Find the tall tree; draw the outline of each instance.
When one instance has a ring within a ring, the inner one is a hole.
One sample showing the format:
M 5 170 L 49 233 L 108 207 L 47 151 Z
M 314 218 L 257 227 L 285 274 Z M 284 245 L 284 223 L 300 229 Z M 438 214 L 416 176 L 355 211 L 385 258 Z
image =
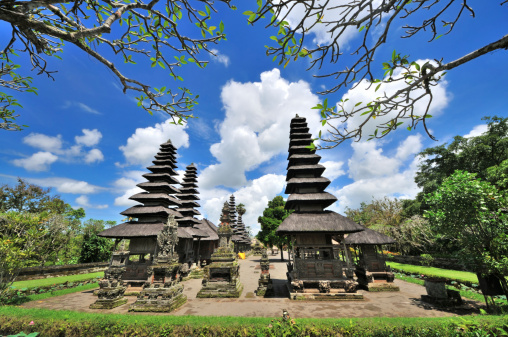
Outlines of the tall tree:
M 319 93 L 326 95 L 345 88 L 373 88 L 379 93 L 376 99 L 363 102 L 349 102 L 341 100 L 337 105 L 324 102 L 314 107 L 321 111 L 323 125 L 327 124 L 331 136 L 325 139 L 324 148 L 334 147 L 348 139 L 381 138 L 402 125 L 410 130 L 421 123 L 429 136 L 433 138 L 426 125 L 433 99 L 433 88 L 441 82 L 445 73 L 479 58 L 487 57 L 495 49 L 504 52 L 508 47 L 508 35 L 504 32 L 494 31 L 488 44 L 470 46 L 468 53 L 455 60 L 443 60 L 438 49 L 432 61 L 423 63 L 409 57 L 404 51 L 394 50 L 389 60 L 380 55 L 393 40 L 401 37 L 409 39 L 425 33 L 430 42 L 450 33 L 461 23 L 464 16 L 475 16 L 475 12 L 466 0 L 460 3 L 453 0 L 438 1 L 430 0 L 409 1 L 405 0 L 383 0 L 374 2 L 369 0 L 348 0 L 339 2 L 331 0 L 315 1 L 306 0 L 264 1 L 259 0 L 257 9 L 244 12 L 251 24 L 266 18 L 271 18 L 267 26 L 277 27 L 278 32 L 267 47 L 267 53 L 284 66 L 293 60 L 306 59 L 316 71 L 316 77 L 331 77 L 337 81 L 332 87 Z M 309 35 L 316 26 L 324 27 L 329 37 L 329 42 L 321 38 L 316 41 L 309 40 Z M 319 72 L 324 62 L 339 63 L 341 67 L 331 73 Z M 378 128 L 370 135 L 363 134 L 363 127 L 374 118 Z M 359 119 L 356 127 L 343 128 L 342 124 L 352 118 Z M 419 101 L 427 106 L 422 112 L 414 108 Z M 499 0 L 500 6 L 506 6 L 507 1 Z M 349 37 L 356 34 L 357 38 L 350 41 Z M 346 49 L 350 50 L 347 56 L 343 55 Z M 343 43 L 344 39 L 349 40 L 347 44 Z
M 73 45 L 110 70 L 120 83 L 124 93 L 130 91 L 137 94 L 138 106 L 150 113 L 159 112 L 167 113 L 175 122 L 179 123 L 192 116 L 190 112 L 195 104 L 197 96 L 193 96 L 189 89 L 180 87 L 173 89 L 164 87 L 156 88 L 149 84 L 124 74 L 118 63 L 136 64 L 137 61 L 150 62 L 152 67 L 160 67 L 167 70 L 174 79 L 182 81 L 177 68 L 192 62 L 202 69 L 207 63 L 198 56 L 201 51 L 214 55 L 210 46 L 226 38 L 223 22 L 212 22 L 211 13 L 215 11 L 215 2 L 229 5 L 229 0 L 153 0 L 148 2 L 123 0 L 117 1 L 99 0 L 69 1 L 57 0 L 45 1 L 35 0 L 15 1 L 0 1 L 0 20 L 7 23 L 6 27 L 10 27 L 10 38 L 0 51 L 0 86 L 17 91 L 36 92 L 37 88 L 32 85 L 32 78 L 20 75 L 19 66 L 15 61 L 16 51 L 26 54 L 26 60 L 30 60 L 29 66 L 39 74 L 43 74 L 53 78 L 55 70 L 47 68 L 47 58 L 54 57 L 59 58 L 66 45 Z M 9 130 L 20 130 L 21 126 L 17 125 L 14 108 L 20 104 L 10 95 L 0 91 L 0 129 Z
M 491 184 L 476 178 L 477 174 L 470 173 L 459 170 L 444 180 L 437 190 L 427 196 L 427 202 L 430 208 L 425 214 L 434 230 L 457 242 L 456 247 L 460 250 L 462 260 L 469 264 L 476 272 L 495 275 L 500 281 L 507 296 L 508 296 L 508 288 L 505 277 L 508 273 L 508 215 L 506 211 L 508 207 L 508 200 Z
M 111 239 L 100 237 L 97 234 L 105 229 L 107 225 L 109 227 L 116 225 L 116 221 L 109 221 L 89 219 L 84 224 L 84 231 L 79 260 L 80 263 L 100 262 L 104 262 L 110 259 L 114 244 Z
M 283 260 L 283 246 L 288 244 L 288 239 L 277 235 L 276 230 L 282 222 L 290 213 L 290 212 L 284 209 L 285 202 L 282 196 L 276 196 L 273 200 L 268 202 L 268 205 L 263 212 L 263 216 L 258 217 L 258 222 L 261 226 L 261 229 L 256 236 L 258 240 L 271 249 L 273 246 L 277 246 L 281 253 L 281 260 Z
M 243 216 L 246 212 L 245 205 L 243 203 L 239 203 L 236 207 L 236 209 L 239 215 Z
M 18 275 L 21 268 L 38 265 L 42 247 L 49 234 L 45 223 L 47 220 L 45 216 L 40 214 L 28 213 L 8 212 L 6 213 L 0 213 L 0 303 L 3 296 L 15 280 Z

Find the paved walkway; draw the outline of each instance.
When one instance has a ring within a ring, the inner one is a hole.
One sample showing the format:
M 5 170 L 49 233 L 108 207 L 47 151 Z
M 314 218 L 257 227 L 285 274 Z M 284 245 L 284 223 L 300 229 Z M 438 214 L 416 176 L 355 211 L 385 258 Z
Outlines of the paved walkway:
M 274 284 L 276 297 L 272 298 L 258 298 L 253 294 L 258 285 L 257 281 L 260 273 L 259 262 L 260 257 L 252 256 L 240 261 L 240 279 L 245 288 L 239 299 L 197 299 L 196 295 L 201 288 L 201 279 L 195 279 L 184 282 L 184 292 L 188 298 L 187 303 L 172 313 L 161 315 L 231 316 L 254 317 L 278 317 L 282 315 L 282 310 L 287 309 L 291 316 L 296 318 L 309 317 L 325 318 L 352 317 L 431 317 L 454 316 L 461 314 L 469 314 L 474 312 L 478 303 L 469 300 L 463 309 L 452 311 L 441 310 L 420 301 L 420 296 L 426 293 L 424 287 L 398 280 L 394 281 L 400 288 L 400 292 L 383 292 L 371 293 L 362 290 L 365 300 L 352 302 L 342 301 L 299 301 L 289 300 L 285 282 L 286 263 L 280 261 L 280 255 L 270 257 L 271 263 L 270 273 Z M 128 303 L 111 310 L 97 310 L 89 309 L 89 305 L 96 300 L 92 290 L 82 292 L 25 303 L 23 307 L 31 307 L 88 312 L 115 313 L 127 313 L 128 306 L 137 299 L 132 296 L 128 297 Z M 135 315 L 153 313 L 129 313 Z

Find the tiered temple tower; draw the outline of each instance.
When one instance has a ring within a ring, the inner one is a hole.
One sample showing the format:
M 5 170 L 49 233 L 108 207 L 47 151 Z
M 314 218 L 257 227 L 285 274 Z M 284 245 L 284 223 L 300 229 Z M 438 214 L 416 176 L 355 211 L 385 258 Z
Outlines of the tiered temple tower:
M 240 252 L 242 237 L 237 227 L 237 222 L 236 215 L 237 211 L 236 208 L 236 204 L 234 195 L 230 195 L 230 200 L 228 204 L 229 209 L 230 225 L 231 228 L 233 233 L 232 237 L 232 241 L 234 245 L 234 250 L 236 253 Z
M 197 200 L 199 200 L 197 187 L 197 170 L 196 165 L 192 164 L 187 167 L 181 183 L 180 193 L 176 195 L 182 205 L 176 209 L 183 216 L 177 220 L 179 228 L 180 240 L 177 248 L 180 256 L 180 262 L 188 265 L 199 262 L 199 248 L 201 238 L 208 237 L 208 234 L 197 227 L 202 222 L 194 217 L 201 214 L 196 208 L 200 206 Z
M 125 265 L 125 271 L 122 276 L 122 281 L 128 286 L 127 291 L 132 288 L 143 287 L 143 293 L 154 287 L 154 283 L 157 283 L 156 287 L 166 289 L 150 295 L 153 303 L 145 305 L 138 305 L 132 310 L 141 311 L 157 311 L 153 304 L 164 297 L 164 301 L 160 302 L 160 311 L 171 311 L 185 302 L 184 298 L 180 295 L 183 289 L 178 283 L 180 279 L 178 262 L 175 263 L 176 253 L 167 261 L 166 257 L 159 254 L 162 250 L 168 250 L 167 245 L 162 246 L 158 243 L 158 239 L 171 228 L 171 235 L 177 235 L 176 220 L 183 217 L 175 208 L 181 206 L 181 202 L 173 196 L 181 191 L 172 185 L 179 182 L 174 178 L 177 174 L 174 170 L 176 166 L 176 150 L 169 139 L 166 143 L 161 144 L 152 166 L 147 168 L 152 172 L 143 175 L 148 181 L 136 185 L 145 191 L 134 195 L 130 199 L 142 203 L 128 209 L 120 214 L 130 217 L 128 221 L 101 232 L 99 236 L 119 239 L 129 239 L 129 250 L 122 253 L 121 264 Z M 176 240 L 172 240 L 172 245 L 176 245 Z
M 297 116 L 291 120 L 288 163 L 286 180 L 287 184 L 285 193 L 290 195 L 286 203 L 286 209 L 295 211 L 281 223 L 276 234 L 290 237 L 293 249 L 287 272 L 291 299 L 305 297 L 312 299 L 362 299 L 361 295 L 355 293 L 358 285 L 353 279 L 354 269 L 350 255 L 343 243 L 344 234 L 356 232 L 363 230 L 361 226 L 349 219 L 332 211 L 324 210 L 338 199 L 324 190 L 331 183 L 328 179 L 321 176 L 325 169 L 319 162 L 321 157 L 308 147 L 312 144 L 312 138 L 305 119 Z
M 237 227 L 238 235 L 240 236 L 241 240 L 239 241 L 239 245 L 240 245 L 239 249 L 242 253 L 249 249 L 248 248 L 250 244 L 250 239 L 246 231 L 245 225 L 243 222 L 242 215 L 240 214 L 239 213 L 237 223 Z

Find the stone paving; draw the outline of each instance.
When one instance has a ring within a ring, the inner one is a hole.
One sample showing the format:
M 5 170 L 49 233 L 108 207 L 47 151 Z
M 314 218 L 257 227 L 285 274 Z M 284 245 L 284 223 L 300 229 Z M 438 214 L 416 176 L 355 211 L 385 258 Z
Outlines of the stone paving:
M 400 288 L 400 292 L 384 292 L 372 293 L 360 290 L 364 296 L 365 300 L 352 302 L 342 301 L 299 301 L 289 300 L 285 283 L 286 263 L 280 261 L 280 256 L 270 256 L 271 267 L 270 272 L 274 285 L 275 297 L 269 298 L 257 298 L 254 293 L 258 286 L 258 281 L 260 273 L 260 256 L 251 256 L 244 260 L 240 260 L 240 280 L 244 287 L 241 297 L 237 299 L 199 299 L 195 296 L 201 288 L 201 279 L 188 280 L 184 282 L 184 292 L 187 296 L 188 302 L 174 312 L 161 314 L 169 315 L 228 316 L 259 317 L 279 317 L 283 309 L 287 309 L 293 318 L 312 317 L 320 318 L 359 317 L 433 317 L 454 316 L 462 314 L 470 314 L 477 311 L 478 302 L 468 301 L 462 309 L 451 311 L 439 309 L 420 301 L 420 296 L 426 294 L 424 287 L 398 280 L 394 281 Z M 128 306 L 137 299 L 132 296 L 128 296 L 128 303 L 111 310 L 99 310 L 89 309 L 89 305 L 96 300 L 92 290 L 82 292 L 25 303 L 23 307 L 30 307 L 103 313 L 127 313 L 131 315 L 150 314 L 154 313 L 128 313 Z

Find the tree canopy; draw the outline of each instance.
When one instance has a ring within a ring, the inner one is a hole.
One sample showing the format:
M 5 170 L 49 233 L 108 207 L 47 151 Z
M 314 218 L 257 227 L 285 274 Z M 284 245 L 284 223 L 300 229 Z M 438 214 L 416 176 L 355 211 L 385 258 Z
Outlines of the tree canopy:
M 454 174 L 444 180 L 437 190 L 425 197 L 430 208 L 425 215 L 429 220 L 433 230 L 444 235 L 457 243 L 456 248 L 461 255 L 462 260 L 469 264 L 475 271 L 485 274 L 494 274 L 501 280 L 506 296 L 508 291 L 504 277 L 508 272 L 508 215 L 506 211 L 508 207 L 508 202 L 505 196 L 489 183 L 476 178 L 477 174 L 457 170 Z
M 257 239 L 270 249 L 274 246 L 280 247 L 281 252 L 281 259 L 282 257 L 282 246 L 288 243 L 287 238 L 276 235 L 276 230 L 282 222 L 290 213 L 290 212 L 284 209 L 285 202 L 282 196 L 276 196 L 273 200 L 269 201 L 267 207 L 263 212 L 263 216 L 258 217 L 258 222 L 261 226 L 261 229 L 256 236 Z
M 37 0 L 17 1 L 0 1 L 0 20 L 9 23 L 11 28 L 9 41 L 0 49 L 0 86 L 11 91 L 37 92 L 37 88 L 32 85 L 32 77 L 22 75 L 20 69 L 29 66 L 39 75 L 45 75 L 53 79 L 55 70 L 48 68 L 47 58 L 59 57 L 64 51 L 66 44 L 74 45 L 111 71 L 120 83 L 124 94 L 128 91 L 136 92 L 137 105 L 150 113 L 161 112 L 168 114 L 176 124 L 192 116 L 190 112 L 195 104 L 198 96 L 194 96 L 188 88 L 177 86 L 156 88 L 135 78 L 128 76 L 119 64 L 123 63 L 133 64 L 144 59 L 150 62 L 152 67 L 162 67 L 177 81 L 182 81 L 177 68 L 192 62 L 199 67 L 204 67 L 208 63 L 199 56 L 200 52 L 213 54 L 210 46 L 226 38 L 223 22 L 212 22 L 215 3 L 223 3 L 229 6 L 229 0 L 188 0 L 174 1 L 152 0 L 148 2 L 123 0 L 119 1 L 94 1 L 90 0 L 78 1 L 65 1 L 61 0 L 41 1 Z M 15 97 L 4 92 L 0 93 L 0 129 L 9 130 L 20 130 L 21 126 L 16 123 L 15 107 L 19 105 Z M 16 58 L 19 53 L 26 57 L 20 59 L 23 64 L 18 64 Z M 183 24 L 186 20 L 190 23 L 194 30 Z
M 305 58 L 310 64 L 309 68 L 316 72 L 316 77 L 331 77 L 337 81 L 333 87 L 319 93 L 325 95 L 333 93 L 343 89 L 374 87 L 379 96 L 371 101 L 347 103 L 347 99 L 339 101 L 337 105 L 328 103 L 327 98 L 314 108 L 321 110 L 322 124 L 327 126 L 330 136 L 326 136 L 324 148 L 334 147 L 348 139 L 359 140 L 363 138 L 382 138 L 400 126 L 411 130 L 422 124 L 428 135 L 433 138 L 427 126 L 433 99 L 433 88 L 443 81 L 445 73 L 492 52 L 508 48 L 508 35 L 495 30 L 488 44 L 470 47 L 470 52 L 454 60 L 444 60 L 440 55 L 430 61 L 418 62 L 401 50 L 393 50 L 390 59 L 381 59 L 381 48 L 398 38 L 412 38 L 423 34 L 431 42 L 451 33 L 457 25 L 463 23 L 465 15 L 475 17 L 475 12 L 468 2 L 423 0 L 417 1 L 394 0 L 371 1 L 367 0 L 335 2 L 331 0 L 315 1 L 286 0 L 282 1 L 258 0 L 256 9 L 244 12 L 250 23 L 264 22 L 264 18 L 270 19 L 267 25 L 278 29 L 277 35 L 271 37 L 272 41 L 267 47 L 267 54 L 284 67 L 290 62 Z M 320 26 L 326 29 L 327 39 L 318 43 L 310 40 L 314 29 Z M 370 120 L 378 126 L 371 135 L 363 135 L 363 128 Z M 327 62 L 339 65 L 338 69 L 328 73 L 319 70 Z M 361 121 L 348 129 L 343 126 L 353 117 Z M 417 109 L 417 103 L 423 103 L 424 109 Z M 353 40 L 343 44 L 352 35 L 357 37 Z M 500 0 L 500 5 L 505 6 L 508 1 Z

